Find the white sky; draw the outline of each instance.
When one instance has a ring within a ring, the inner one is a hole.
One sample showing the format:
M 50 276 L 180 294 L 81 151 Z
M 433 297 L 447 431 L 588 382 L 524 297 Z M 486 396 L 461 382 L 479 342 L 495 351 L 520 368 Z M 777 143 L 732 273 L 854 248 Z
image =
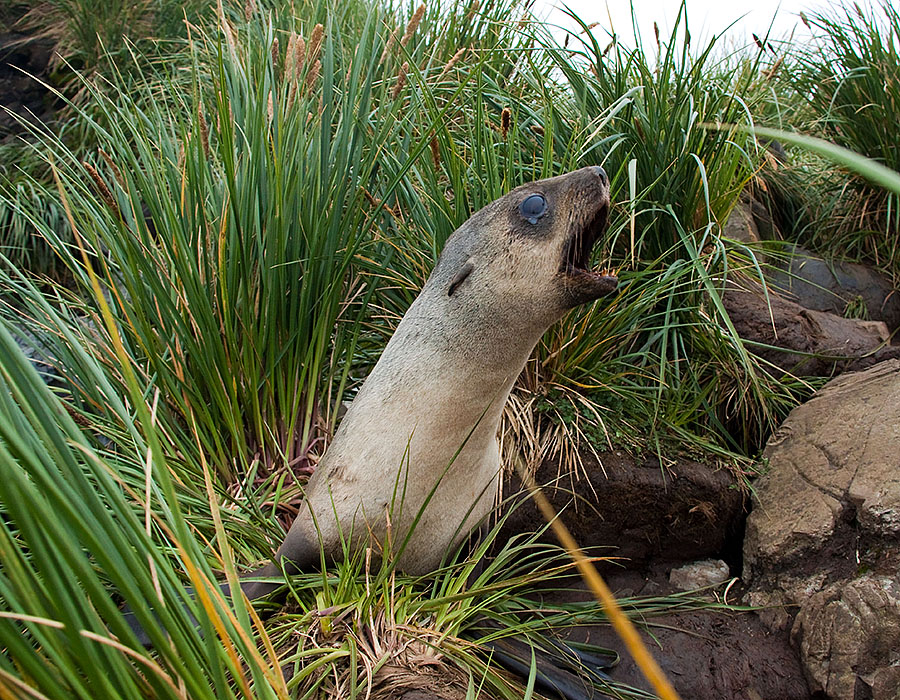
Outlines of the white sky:
M 824 0 L 753 0 L 746 2 L 731 0 L 686 0 L 688 22 L 694 46 L 716 34 L 722 34 L 730 24 L 735 23 L 726 33 L 726 45 L 737 47 L 752 43 L 752 32 L 763 38 L 772 24 L 771 37 L 787 39 L 794 30 L 794 41 L 802 41 L 810 34 L 799 18 L 799 13 L 834 8 L 846 3 Z M 550 23 L 572 28 L 577 26 L 558 8 L 566 4 L 588 24 L 599 21 L 600 25 L 595 31 L 602 46 L 605 35 L 601 29 L 613 26 L 623 43 L 633 45 L 631 26 L 631 1 L 623 0 L 537 0 L 532 11 L 539 17 L 545 17 Z M 645 49 L 650 50 L 654 43 L 653 22 L 658 22 L 662 39 L 668 37 L 680 6 L 680 0 L 633 0 L 634 8 Z

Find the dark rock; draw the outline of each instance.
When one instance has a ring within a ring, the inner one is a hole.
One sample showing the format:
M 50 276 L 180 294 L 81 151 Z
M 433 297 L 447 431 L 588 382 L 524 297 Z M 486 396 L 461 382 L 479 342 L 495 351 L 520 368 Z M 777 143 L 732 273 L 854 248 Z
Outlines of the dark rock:
M 751 213 L 760 239 L 765 240 L 782 240 L 782 236 L 768 207 L 755 198 L 750 198 Z
M 836 314 L 809 309 L 784 297 L 773 289 L 768 289 L 768 297 L 758 281 L 744 277 L 731 280 L 721 299 L 740 338 L 752 343 L 750 351 L 777 367 L 795 374 L 811 376 L 827 376 L 851 369 L 862 369 L 884 360 L 900 356 L 900 347 L 887 345 L 890 333 L 883 322 L 844 318 Z
M 34 77 L 46 77 L 51 51 L 52 43 L 45 40 L 37 40 L 22 34 L 3 32 L 0 36 L 0 139 L 25 132 L 18 119 L 38 123 L 51 121 L 59 100 Z
M 571 473 L 560 475 L 558 464 L 546 462 L 537 470 L 536 479 L 557 511 L 562 511 L 563 521 L 581 547 L 605 547 L 603 554 L 627 559 L 623 564 L 630 567 L 642 567 L 651 559 L 673 562 L 689 561 L 719 555 L 728 540 L 740 528 L 744 510 L 744 496 L 733 475 L 726 470 L 684 459 L 663 467 L 656 458 L 640 460 L 621 452 L 606 452 L 599 455 L 599 461 L 591 455 L 583 455 L 583 469 L 586 475 L 580 479 Z M 520 506 L 510 515 L 500 539 L 522 532 L 534 532 L 544 526 L 545 521 L 533 503 L 529 501 Z M 504 493 L 516 493 L 521 487 L 517 477 L 512 475 L 504 486 Z M 548 532 L 546 541 L 555 541 Z
M 850 305 L 857 305 L 857 313 L 862 313 L 866 319 L 884 321 L 891 332 L 900 326 L 900 295 L 886 276 L 864 265 L 839 261 L 829 262 L 815 256 L 797 246 L 789 259 L 783 262 L 770 276 L 770 283 L 788 298 L 809 309 L 843 315 Z

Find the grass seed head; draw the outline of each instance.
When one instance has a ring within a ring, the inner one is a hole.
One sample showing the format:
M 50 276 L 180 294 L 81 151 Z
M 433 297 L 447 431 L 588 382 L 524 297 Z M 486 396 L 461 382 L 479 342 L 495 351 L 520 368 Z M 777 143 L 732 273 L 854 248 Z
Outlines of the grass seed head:
M 321 61 L 317 59 L 313 64 L 307 75 L 305 85 L 305 91 L 312 91 L 321 71 Z
M 500 126 L 501 135 L 505 138 L 507 137 L 510 129 L 511 123 L 511 112 L 508 107 L 504 107 L 501 113 L 501 128 Z
M 433 163 L 436 170 L 439 169 L 441 160 L 440 157 L 440 150 L 438 141 L 436 136 L 433 136 L 430 142 L 430 147 Z
M 291 68 L 292 68 L 296 46 L 299 35 L 292 31 L 289 37 L 284 63 L 285 74 Z
M 292 79 L 295 83 L 299 83 L 300 77 L 306 64 L 306 43 L 302 36 L 298 35 L 294 44 L 294 49 L 292 57 Z
M 322 24 L 318 22 L 313 29 L 309 40 L 308 49 L 306 60 L 308 65 L 311 65 L 319 59 L 324 35 L 324 28 Z
M 408 23 L 405 31 L 400 41 L 401 48 L 406 46 L 416 31 L 424 15 L 426 7 L 424 3 L 421 3 L 418 7 Z
M 468 49 L 466 46 L 458 50 L 451 58 L 444 67 L 438 77 L 436 82 L 440 83 L 443 79 L 454 67 L 459 60 L 464 56 Z
M 407 72 L 409 67 L 408 62 L 404 62 L 400 68 L 397 77 L 397 81 L 392 94 L 392 99 L 397 99 L 406 84 L 407 76 Z
M 116 180 L 121 187 L 125 190 L 125 183 L 121 171 L 108 153 L 107 153 L 102 149 L 98 149 L 100 155 L 110 169 L 113 173 Z
M 387 58 L 390 54 L 397 39 L 396 38 L 397 34 L 395 30 L 391 32 L 385 45 L 385 47 L 380 58 L 379 63 L 384 63 Z
M 279 41 L 278 37 L 274 37 L 273 41 L 271 45 L 271 58 L 273 70 L 277 67 L 279 58 Z
M 84 160 L 83 165 L 94 182 L 98 192 L 103 200 L 111 210 L 121 217 L 121 212 L 115 199 L 105 181 L 95 168 L 88 162 Z

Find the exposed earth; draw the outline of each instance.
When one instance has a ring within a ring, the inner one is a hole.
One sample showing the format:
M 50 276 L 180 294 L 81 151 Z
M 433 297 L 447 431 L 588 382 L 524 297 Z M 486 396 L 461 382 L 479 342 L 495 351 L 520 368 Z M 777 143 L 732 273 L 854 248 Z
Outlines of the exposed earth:
M 680 590 L 669 582 L 670 572 L 685 563 L 710 558 L 724 561 L 729 579 L 741 576 L 741 546 L 749 499 L 728 471 L 688 460 L 674 461 L 663 467 L 656 458 L 637 460 L 619 451 L 584 457 L 582 467 L 588 478 L 576 481 L 574 475 L 558 477 L 557 465 L 545 463 L 538 472 L 538 483 L 554 484 L 543 489 L 582 548 L 594 548 L 590 553 L 613 558 L 600 569 L 617 598 L 667 596 Z M 648 618 L 641 636 L 683 699 L 800 700 L 811 696 L 788 630 L 769 630 L 754 611 L 739 613 L 714 609 L 722 598 L 727 582 L 703 594 L 710 600 L 710 608 Z M 621 660 L 609 674 L 615 681 L 650 691 L 650 687 L 609 625 L 574 629 L 570 638 L 617 650 Z M 508 534 L 538 529 L 544 522 L 534 505 L 527 503 L 516 510 L 507 522 Z M 728 590 L 727 603 L 740 606 L 745 591 L 737 581 Z M 565 600 L 590 600 L 590 595 L 579 581 L 572 582 L 573 589 L 584 591 L 566 596 Z M 572 502 L 573 488 L 584 500 L 577 509 Z M 517 480 L 512 477 L 509 489 L 517 488 Z

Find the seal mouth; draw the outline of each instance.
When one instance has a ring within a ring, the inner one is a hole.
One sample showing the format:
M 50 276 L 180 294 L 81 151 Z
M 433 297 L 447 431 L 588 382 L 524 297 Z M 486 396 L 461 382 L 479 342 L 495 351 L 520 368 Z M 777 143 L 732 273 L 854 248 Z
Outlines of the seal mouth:
M 617 286 L 617 278 L 600 270 L 591 270 L 590 263 L 592 250 L 606 228 L 609 209 L 608 202 L 598 209 L 587 223 L 578 229 L 569 237 L 564 246 L 560 272 L 573 283 L 582 288 L 587 297 L 596 298 L 614 292 Z

